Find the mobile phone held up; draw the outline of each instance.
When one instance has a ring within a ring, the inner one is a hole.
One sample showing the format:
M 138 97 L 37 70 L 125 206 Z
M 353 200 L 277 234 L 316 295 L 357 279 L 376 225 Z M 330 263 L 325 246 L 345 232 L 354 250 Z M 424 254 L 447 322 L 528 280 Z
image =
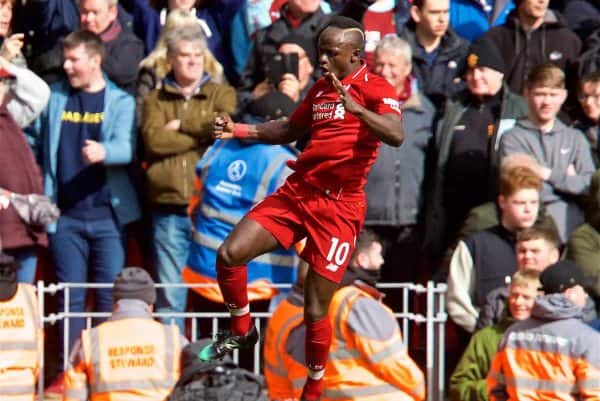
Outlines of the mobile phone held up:
M 272 84 L 277 87 L 283 75 L 289 73 L 295 75 L 298 79 L 299 58 L 297 53 L 278 53 L 280 52 L 274 54 L 272 58 L 268 62 L 266 68 L 267 77 Z

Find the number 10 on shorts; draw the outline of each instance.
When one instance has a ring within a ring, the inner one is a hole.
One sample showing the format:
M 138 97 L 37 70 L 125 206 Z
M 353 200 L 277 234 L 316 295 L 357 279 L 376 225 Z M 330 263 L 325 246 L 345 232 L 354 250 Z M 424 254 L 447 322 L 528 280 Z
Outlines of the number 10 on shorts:
M 336 237 L 331 237 L 331 245 L 326 259 L 329 263 L 326 267 L 326 269 L 334 272 L 338 270 L 345 262 L 348 256 L 349 256 L 350 246 L 349 242 L 340 242 L 340 239 Z

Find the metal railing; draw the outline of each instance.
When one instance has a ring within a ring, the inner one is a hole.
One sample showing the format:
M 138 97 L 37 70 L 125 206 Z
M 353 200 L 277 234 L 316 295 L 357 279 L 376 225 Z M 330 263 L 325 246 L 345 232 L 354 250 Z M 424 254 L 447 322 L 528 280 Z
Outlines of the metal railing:
M 377 287 L 390 295 L 399 296 L 403 303 L 399 311 L 394 311 L 400 325 L 404 345 L 409 349 L 411 334 L 416 325 L 425 325 L 425 371 L 428 401 L 443 401 L 445 392 L 444 374 L 445 348 L 445 323 L 447 319 L 445 304 L 446 284 L 429 281 L 426 285 L 407 283 L 381 283 Z M 92 319 L 109 317 L 111 312 L 70 312 L 69 307 L 71 289 L 78 288 L 95 289 L 112 287 L 112 283 L 56 283 L 48 284 L 39 280 L 37 284 L 38 302 L 41 321 L 44 326 L 63 321 L 63 372 L 67 367 L 70 341 L 69 334 L 70 319 L 79 318 L 86 318 L 86 328 L 92 327 Z M 153 316 L 162 320 L 182 318 L 190 320 L 188 338 L 192 341 L 198 340 L 200 335 L 198 324 L 200 319 L 211 319 L 211 335 L 215 337 L 223 320 L 229 318 L 229 312 L 202 312 L 164 313 L 154 312 Z M 61 292 L 64 294 L 64 310 L 46 315 L 45 306 L 45 295 L 55 296 Z M 211 284 L 156 284 L 156 289 L 184 287 L 189 289 L 215 286 Z M 251 312 L 260 333 L 264 323 L 271 316 L 271 312 Z M 261 361 L 260 342 L 253 349 L 253 373 L 260 373 Z M 43 400 L 44 378 L 44 349 L 40 356 L 41 373 L 38 383 L 38 399 Z M 425 311 L 410 311 L 416 297 L 425 297 Z M 279 284 L 272 287 L 281 288 L 290 288 L 289 284 Z M 237 351 L 233 354 L 234 362 L 239 363 L 239 355 Z

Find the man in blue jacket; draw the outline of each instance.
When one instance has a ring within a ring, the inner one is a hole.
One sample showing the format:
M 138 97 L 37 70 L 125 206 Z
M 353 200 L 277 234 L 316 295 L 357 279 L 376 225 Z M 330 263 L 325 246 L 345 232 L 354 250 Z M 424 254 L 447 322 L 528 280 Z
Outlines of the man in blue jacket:
M 68 79 L 52 85 L 52 94 L 48 105 L 29 132 L 30 139 L 42 168 L 45 194 L 58 204 L 62 214 L 56 225 L 49 227 L 52 256 L 56 269 L 56 277 L 59 282 L 112 282 L 125 264 L 125 252 L 122 241 L 122 226 L 140 217 L 136 195 L 127 171 L 135 147 L 134 122 L 134 99 L 105 77 L 101 67 L 104 48 L 100 37 L 88 31 L 77 31 L 68 35 L 63 42 L 64 60 L 63 66 Z M 69 312 L 83 312 L 85 307 L 86 289 L 70 289 Z M 108 288 L 95 291 L 95 311 L 110 311 L 112 306 L 112 292 Z M 77 339 L 84 324 L 83 319 L 71 319 L 68 334 L 70 343 Z M 59 311 L 65 308 L 63 297 L 59 297 Z

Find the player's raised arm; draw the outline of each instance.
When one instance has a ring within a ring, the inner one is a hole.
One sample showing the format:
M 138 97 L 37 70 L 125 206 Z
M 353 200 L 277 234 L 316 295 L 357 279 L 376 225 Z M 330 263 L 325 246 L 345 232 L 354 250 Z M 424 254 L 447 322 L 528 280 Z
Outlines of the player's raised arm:
M 292 142 L 298 139 L 304 135 L 306 131 L 306 127 L 297 125 L 292 123 L 287 119 L 272 120 L 264 123 L 255 125 L 251 124 L 234 123 L 229 115 L 225 114 L 220 114 L 215 119 L 213 136 L 217 139 L 229 139 L 233 138 L 248 139 L 255 139 L 262 142 L 273 144 L 283 144 Z
M 398 114 L 394 113 L 378 114 L 369 110 L 356 102 L 348 93 L 334 73 L 330 72 L 326 74 L 338 92 L 341 100 L 344 106 L 345 110 L 355 115 L 362 121 L 369 126 L 370 130 L 383 142 L 392 146 L 400 146 L 404 139 L 404 135 L 401 120 L 401 115 L 398 108 Z

